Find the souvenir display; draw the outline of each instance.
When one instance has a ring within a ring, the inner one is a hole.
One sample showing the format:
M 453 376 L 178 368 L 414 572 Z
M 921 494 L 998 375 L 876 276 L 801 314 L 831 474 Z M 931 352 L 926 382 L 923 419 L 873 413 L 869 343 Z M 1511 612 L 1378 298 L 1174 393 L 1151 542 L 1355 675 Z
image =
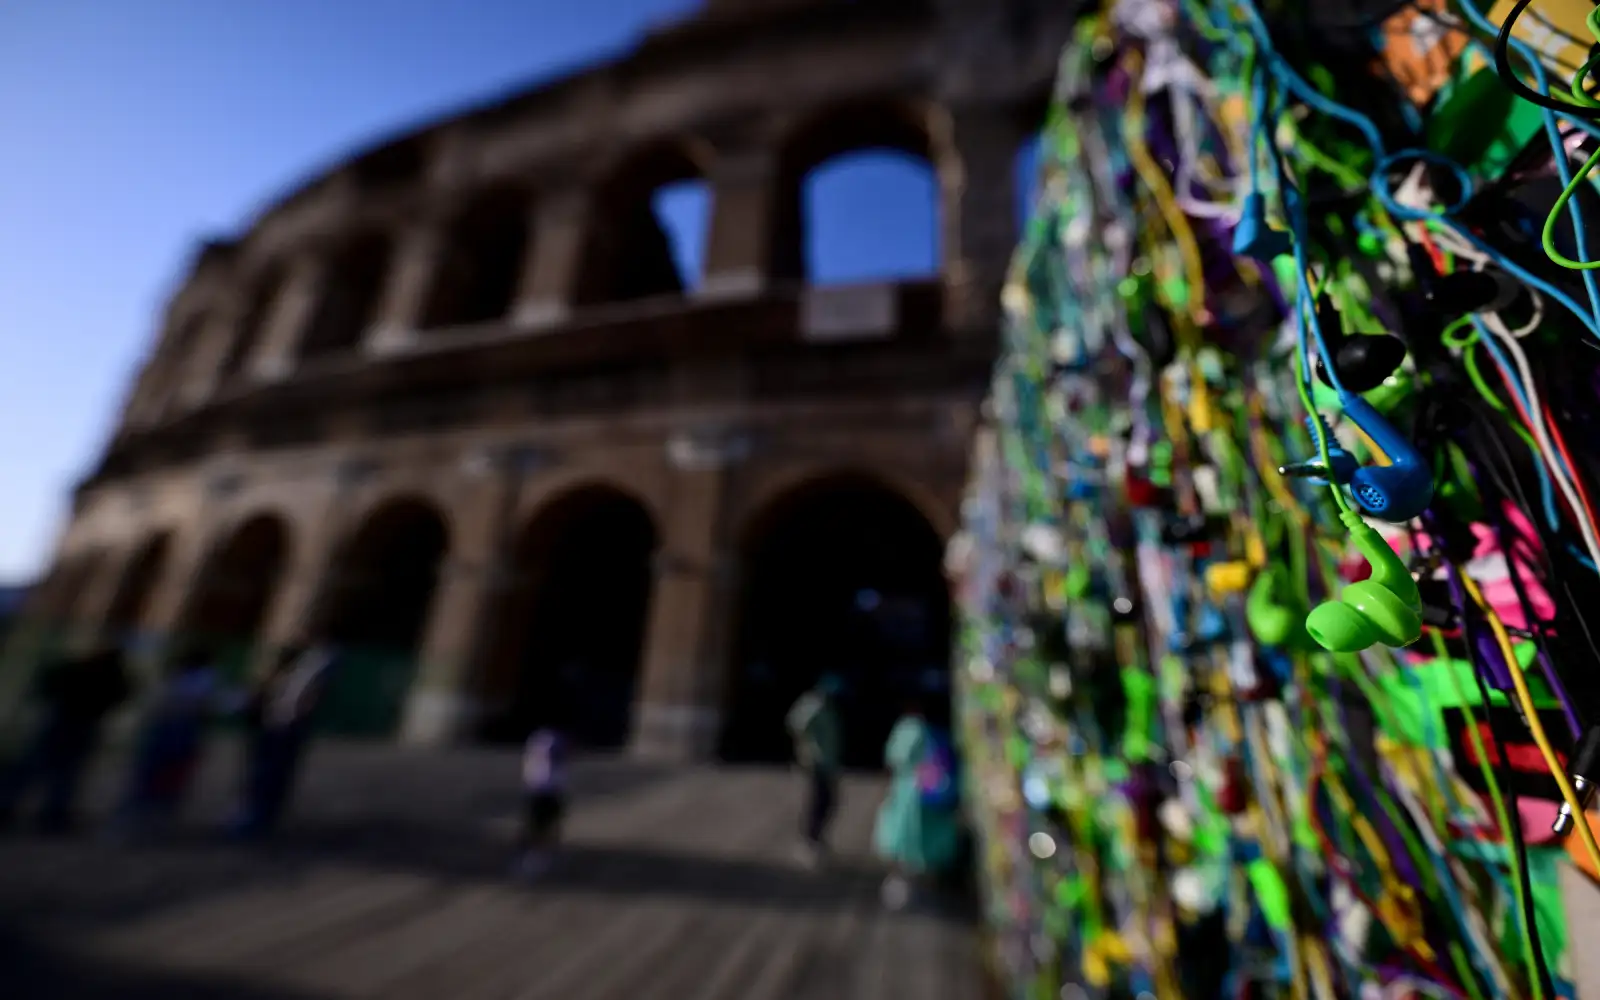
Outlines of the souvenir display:
M 1600 218 L 1591 174 L 1600 158 L 1600 103 L 1589 75 L 1600 51 L 1600 11 L 1573 19 L 1574 0 L 1378 3 L 1247 0 L 1116 0 L 1086 12 L 1063 59 L 1043 144 L 1041 194 L 1006 288 L 1007 321 L 951 569 L 963 618 L 956 655 L 959 719 L 997 974 L 1013 998 L 1550 998 L 1575 996 L 1574 955 L 1597 931 L 1569 924 L 1559 880 L 1564 865 L 1600 877 L 1600 853 L 1589 810 L 1600 773 L 1600 532 L 1591 498 L 1600 492 Z M 1568 21 L 1593 34 L 1569 46 L 1543 44 Z

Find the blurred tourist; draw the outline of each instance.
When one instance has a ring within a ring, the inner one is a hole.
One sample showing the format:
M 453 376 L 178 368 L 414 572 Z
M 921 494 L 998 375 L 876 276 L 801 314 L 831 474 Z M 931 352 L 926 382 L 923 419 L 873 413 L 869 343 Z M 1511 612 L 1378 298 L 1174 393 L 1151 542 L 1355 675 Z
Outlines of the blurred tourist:
M 794 746 L 795 757 L 806 778 L 805 804 L 803 822 L 802 860 L 809 866 L 819 865 L 825 858 L 827 849 L 826 833 L 836 803 L 841 751 L 842 729 L 837 703 L 843 685 L 837 676 L 826 675 L 810 690 L 801 696 L 790 709 L 786 721 Z
M 518 876 L 528 879 L 538 878 L 547 872 L 553 863 L 565 806 L 567 745 L 564 737 L 556 727 L 545 726 L 536 729 L 525 742 L 521 771 L 524 801 L 524 819 L 517 870 Z
M 311 734 L 314 717 L 335 660 L 335 650 L 323 641 L 296 643 L 286 649 L 256 689 L 245 710 L 248 733 L 247 761 L 243 804 L 231 827 L 241 836 L 262 836 L 276 827 L 291 792 L 303 752 Z
M 123 833 L 142 833 L 151 825 L 165 825 L 182 806 L 200 758 L 206 725 L 217 708 L 220 695 L 219 676 L 214 658 L 209 649 L 194 647 L 171 662 L 167 676 L 161 681 L 141 727 L 118 825 Z
M 891 785 L 878 813 L 874 839 L 876 851 L 892 868 L 882 887 L 882 900 L 889 909 L 901 909 L 910 902 L 915 890 L 949 873 L 957 860 L 960 846 L 959 795 L 954 754 L 947 736 L 929 722 L 919 700 L 895 723 L 885 746 L 885 761 L 891 772 Z
M 47 832 L 64 832 L 72 827 L 81 777 L 98 744 L 105 718 L 132 694 L 122 647 L 109 640 L 98 641 L 85 655 L 65 657 L 48 662 L 35 680 L 33 695 L 40 709 L 36 729 L 25 750 L 0 777 L 0 823 L 10 821 L 21 799 L 36 785 L 41 787 L 42 799 L 38 820 L 41 829 Z

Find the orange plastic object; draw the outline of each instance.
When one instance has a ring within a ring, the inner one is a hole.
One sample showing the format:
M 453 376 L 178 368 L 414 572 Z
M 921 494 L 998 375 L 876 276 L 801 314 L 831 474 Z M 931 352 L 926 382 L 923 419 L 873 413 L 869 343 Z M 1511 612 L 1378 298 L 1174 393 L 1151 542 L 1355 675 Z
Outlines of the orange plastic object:
M 1585 851 L 1581 838 L 1575 835 L 1570 835 L 1564 839 L 1566 850 L 1574 865 L 1592 879 L 1600 881 L 1600 870 L 1597 870 Z M 1590 811 L 1585 813 L 1585 818 L 1595 835 L 1600 838 L 1600 813 Z

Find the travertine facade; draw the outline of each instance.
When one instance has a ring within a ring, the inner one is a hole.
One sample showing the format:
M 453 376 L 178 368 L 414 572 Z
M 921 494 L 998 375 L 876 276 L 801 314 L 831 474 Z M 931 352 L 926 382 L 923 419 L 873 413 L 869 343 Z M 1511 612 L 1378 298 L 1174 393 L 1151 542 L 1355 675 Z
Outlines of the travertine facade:
M 777 499 L 841 473 L 867 477 L 907 499 L 942 536 L 954 529 L 968 441 L 995 337 L 999 287 L 1014 238 L 1013 157 L 1030 132 L 1069 27 L 1065 3 L 1031 0 L 713 0 L 704 14 L 651 35 L 624 59 L 401 136 L 313 180 L 269 209 L 238 239 L 206 245 L 169 307 L 101 463 L 80 487 L 33 617 L 165 632 L 208 629 L 285 642 L 363 585 L 356 554 L 405 536 L 437 556 L 437 578 L 408 635 L 421 665 L 404 700 L 400 735 L 420 742 L 459 738 L 482 706 L 500 593 L 514 585 L 516 541 L 557 498 L 625 495 L 647 515 L 656 539 L 631 742 L 641 750 L 687 757 L 707 753 L 719 722 L 743 532 Z M 809 168 L 842 151 L 887 146 L 926 156 L 939 178 L 942 264 L 938 281 L 827 288 L 807 286 L 801 262 L 800 183 Z M 712 199 L 703 282 L 685 295 L 647 199 L 662 182 L 705 177 Z

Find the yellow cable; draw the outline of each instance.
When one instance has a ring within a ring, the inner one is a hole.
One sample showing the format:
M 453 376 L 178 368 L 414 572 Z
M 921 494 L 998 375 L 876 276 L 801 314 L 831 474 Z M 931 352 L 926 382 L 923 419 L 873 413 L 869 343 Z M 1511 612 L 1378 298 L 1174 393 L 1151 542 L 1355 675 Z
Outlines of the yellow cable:
M 1191 227 L 1178 205 L 1165 175 L 1150 153 L 1144 139 L 1146 101 L 1141 87 L 1134 84 L 1125 120 L 1124 141 L 1129 160 L 1156 201 L 1180 252 L 1191 297 L 1189 312 L 1195 322 L 1203 324 L 1208 317 L 1204 306 L 1205 284 L 1202 258 Z M 1137 78 L 1142 68 L 1142 56 L 1136 51 L 1128 54 L 1130 76 Z
M 1600 848 L 1587 820 L 1587 815 L 1566 772 L 1550 743 L 1534 704 L 1525 675 L 1512 647 L 1508 634 L 1499 617 L 1486 602 L 1476 582 L 1463 572 L 1461 579 L 1468 594 L 1485 614 L 1508 667 L 1531 734 L 1559 787 L 1562 797 L 1576 819 L 1576 828 L 1591 863 L 1600 871 Z

